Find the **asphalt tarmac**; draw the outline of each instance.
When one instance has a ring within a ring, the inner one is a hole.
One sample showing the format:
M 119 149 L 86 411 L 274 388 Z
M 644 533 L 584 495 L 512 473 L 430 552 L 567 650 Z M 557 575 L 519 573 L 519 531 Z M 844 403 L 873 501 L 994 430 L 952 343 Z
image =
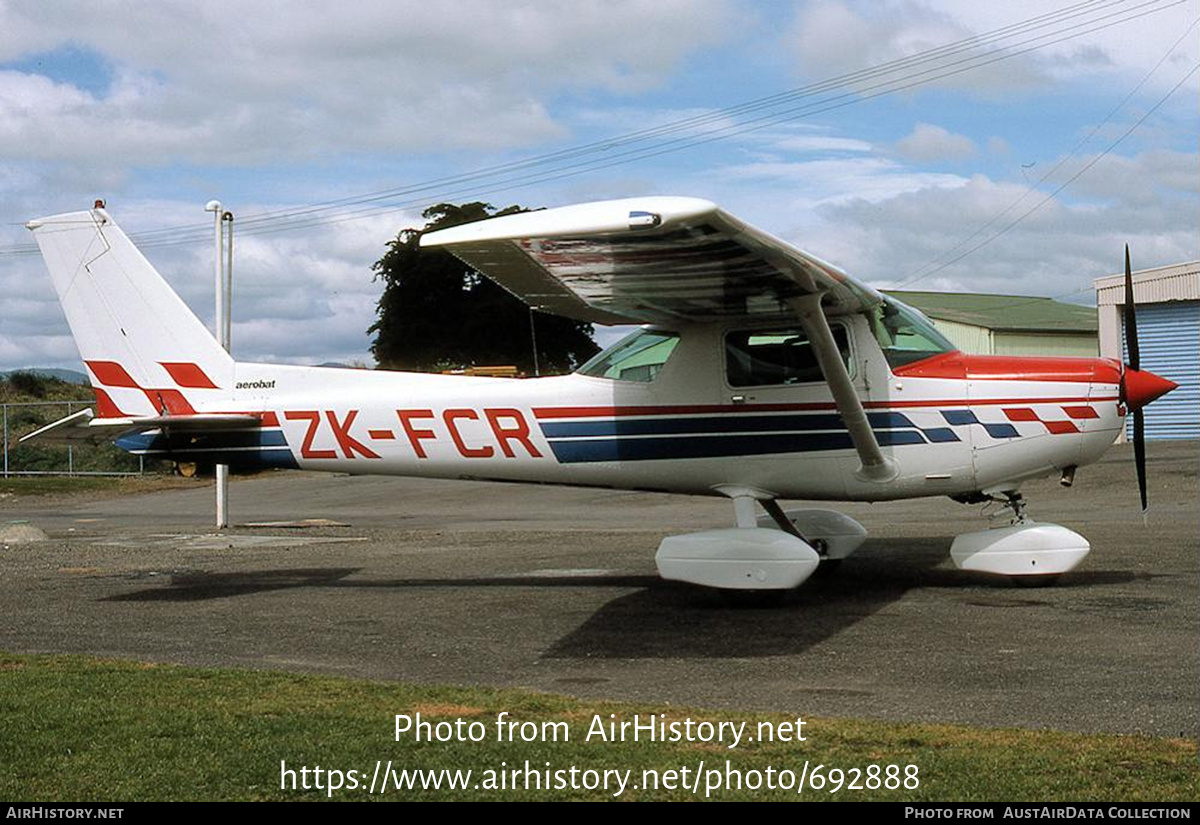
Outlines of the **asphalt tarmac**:
M 1196 441 L 1150 444 L 1151 514 L 1145 527 L 1138 510 L 1131 449 L 1116 446 L 1101 464 L 1082 469 L 1069 491 L 1051 480 L 1026 485 L 1030 517 L 1074 528 L 1092 542 L 1092 554 L 1054 587 L 1030 588 L 954 569 L 947 553 L 954 534 L 987 527 L 979 508 L 941 499 L 837 507 L 867 525 L 872 538 L 831 577 L 810 579 L 775 609 L 730 609 L 712 592 L 658 579 L 652 556 L 663 535 L 732 525 L 729 501 L 603 490 L 287 473 L 233 480 L 230 509 L 238 526 L 219 534 L 214 529 L 211 485 L 118 498 L 0 499 L 0 524 L 22 520 L 47 532 L 49 541 L 0 545 L 0 649 L 18 652 L 67 652 L 194 665 L 288 669 L 387 680 L 518 687 L 583 696 L 828 716 L 1196 737 L 1200 734 L 1200 525 Z M 344 526 L 248 526 L 248 524 L 326 518 Z

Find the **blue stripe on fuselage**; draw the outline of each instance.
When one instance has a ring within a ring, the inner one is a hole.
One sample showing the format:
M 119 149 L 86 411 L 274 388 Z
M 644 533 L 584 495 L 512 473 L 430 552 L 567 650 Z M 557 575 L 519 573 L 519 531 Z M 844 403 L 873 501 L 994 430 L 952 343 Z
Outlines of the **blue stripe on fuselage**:
M 174 461 L 191 462 L 215 462 L 243 469 L 276 467 L 295 469 L 299 466 L 281 430 L 210 430 L 186 431 L 172 429 L 168 431 L 140 432 L 124 435 L 114 441 L 117 446 L 128 451 Z
M 686 417 L 672 416 L 538 422 L 559 463 L 569 463 L 727 457 L 853 449 L 853 444 L 838 413 L 809 414 L 730 415 Z M 920 429 L 903 413 L 883 411 L 866 414 L 880 444 L 884 446 L 955 442 L 960 440 L 950 428 Z
M 844 432 L 751 434 L 704 436 L 679 436 L 663 438 L 596 438 L 576 440 L 551 440 L 550 446 L 559 462 L 566 463 L 726 457 L 854 449 L 849 434 Z M 904 431 L 876 431 L 880 445 L 889 446 L 927 443 L 921 434 L 914 430 Z
M 839 414 L 832 413 L 801 415 L 756 415 L 752 416 L 730 415 L 713 417 L 613 419 L 590 421 L 562 421 L 540 423 L 543 433 L 549 439 L 560 438 L 686 434 L 824 431 L 846 429 Z M 891 412 L 874 412 L 866 414 L 873 428 L 913 428 L 913 423 L 903 414 Z

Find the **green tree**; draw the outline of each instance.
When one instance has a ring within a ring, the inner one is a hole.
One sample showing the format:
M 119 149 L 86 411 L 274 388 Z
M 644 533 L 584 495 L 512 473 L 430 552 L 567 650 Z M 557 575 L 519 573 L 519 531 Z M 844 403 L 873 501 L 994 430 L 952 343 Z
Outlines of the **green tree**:
M 426 371 L 485 365 L 514 365 L 527 374 L 534 374 L 533 339 L 537 341 L 537 364 L 540 374 L 570 372 L 598 351 L 591 337 L 593 328 L 591 324 L 531 311 L 524 302 L 444 250 L 419 248 L 420 235 L 426 232 L 525 210 L 515 205 L 497 212 L 488 204 L 476 202 L 459 205 L 439 204 L 422 212 L 428 221 L 423 229 L 405 229 L 390 243 L 388 251 L 373 267 L 377 278 L 384 281 L 384 292 L 377 306 L 378 320 L 367 331 L 376 335 L 371 348 L 379 365 L 387 368 Z

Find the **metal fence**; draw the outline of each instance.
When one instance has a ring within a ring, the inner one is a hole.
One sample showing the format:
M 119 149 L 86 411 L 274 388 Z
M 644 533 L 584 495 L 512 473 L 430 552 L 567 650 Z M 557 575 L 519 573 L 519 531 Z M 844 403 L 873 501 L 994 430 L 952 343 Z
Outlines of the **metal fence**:
M 146 471 L 142 456 L 132 456 L 111 444 L 92 445 L 85 443 L 66 445 L 40 444 L 36 442 L 21 445 L 18 440 L 28 433 L 93 404 L 90 400 L 77 401 L 11 402 L 0 403 L 3 439 L 3 477 L 44 475 L 103 476 L 137 475 Z

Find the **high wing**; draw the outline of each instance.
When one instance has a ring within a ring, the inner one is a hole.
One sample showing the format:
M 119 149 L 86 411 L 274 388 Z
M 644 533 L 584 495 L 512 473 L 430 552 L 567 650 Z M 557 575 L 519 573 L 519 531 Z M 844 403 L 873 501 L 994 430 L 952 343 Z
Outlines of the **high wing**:
M 607 324 L 636 322 L 671 323 L 793 313 L 806 329 L 836 404 L 861 460 L 861 477 L 886 483 L 898 474 L 894 462 L 884 456 L 836 345 L 826 316 L 864 311 L 883 300 L 879 293 L 828 264 L 732 217 L 707 200 L 675 197 L 649 197 L 596 202 L 500 217 L 425 234 L 421 247 L 444 247 L 536 308 L 576 319 Z
M 875 290 L 850 278 L 835 267 L 733 217 L 707 200 L 677 197 L 646 197 L 588 203 L 505 216 L 424 234 L 421 247 L 444 247 L 539 310 L 596 323 L 658 323 L 786 313 L 796 297 L 820 294 L 827 315 L 859 311 L 883 300 Z

